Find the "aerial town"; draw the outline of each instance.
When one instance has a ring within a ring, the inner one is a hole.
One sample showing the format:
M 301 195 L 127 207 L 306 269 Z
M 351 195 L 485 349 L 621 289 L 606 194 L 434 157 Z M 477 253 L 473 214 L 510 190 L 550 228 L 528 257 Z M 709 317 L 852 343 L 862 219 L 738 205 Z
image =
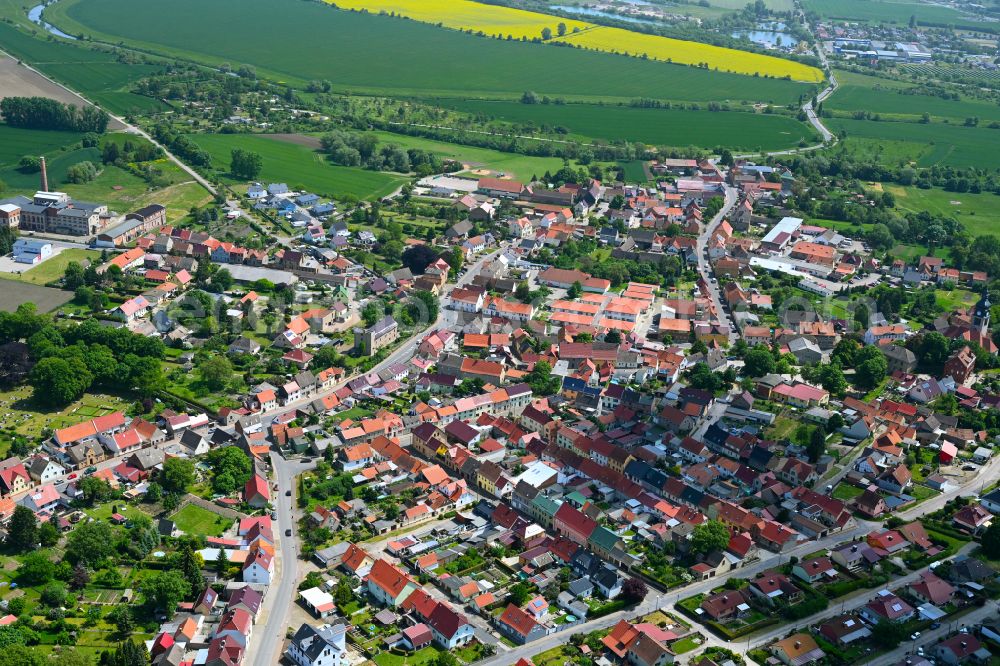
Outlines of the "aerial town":
M 60 565 L 26 555 L 11 582 L 39 593 L 4 598 L 4 625 L 17 623 L 32 599 L 58 597 L 66 618 L 105 614 L 121 634 L 142 635 L 153 664 L 182 665 L 413 663 L 512 664 L 679 664 L 989 663 L 1000 635 L 996 617 L 999 490 L 994 490 L 996 421 L 968 421 L 999 406 L 988 273 L 955 268 L 936 256 L 884 260 L 864 239 L 787 214 L 797 174 L 746 160 L 667 159 L 648 163 L 653 185 L 589 180 L 555 187 L 493 177 L 429 176 L 412 191 L 456 210 L 455 222 L 433 239 L 407 238 L 397 263 L 374 268 L 355 258 L 391 243 L 392 231 L 356 223 L 374 204 L 348 209 L 280 183 L 256 183 L 219 205 L 221 219 L 265 220 L 260 211 L 277 211 L 292 223 L 277 248 L 251 248 L 173 223 L 156 203 L 124 215 L 43 188 L 34 195 L 0 201 L 5 221 L 20 230 L 10 265 L 44 266 L 76 241 L 101 249 L 101 261 L 61 277 L 77 294 L 59 317 L 80 319 L 79 294 L 95 318 L 63 331 L 25 305 L 0 316 L 5 369 L 37 392 L 73 391 L 62 372 L 96 399 L 46 423 L 33 437 L 14 434 L 0 470 L 1 506 L 9 551 L 66 542 Z M 109 409 L 101 363 L 159 396 Z M 939 287 L 971 295 L 950 311 L 920 311 L 920 295 Z M 17 433 L 17 405 L 11 397 L 0 410 L 4 432 Z M 81 354 L 34 351 L 58 340 Z
M 325 0 L 48 0 L 38 5 L 0 2 L 0 666 L 1000 666 L 1000 124 L 1000 0 Z

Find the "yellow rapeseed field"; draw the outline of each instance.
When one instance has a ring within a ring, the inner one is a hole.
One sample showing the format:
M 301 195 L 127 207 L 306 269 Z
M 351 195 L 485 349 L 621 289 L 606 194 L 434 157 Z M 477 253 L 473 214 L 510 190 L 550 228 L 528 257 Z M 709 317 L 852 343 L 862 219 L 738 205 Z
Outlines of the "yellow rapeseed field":
M 589 23 L 512 8 L 482 4 L 468 0 L 326 0 L 343 9 L 364 10 L 374 13 L 386 12 L 404 16 L 423 22 L 442 25 L 454 29 L 480 31 L 489 36 L 541 39 L 543 29 L 547 28 L 556 36 L 559 23 L 565 24 L 568 32 L 593 27 Z
M 692 65 L 706 64 L 708 68 L 749 75 L 767 75 L 777 78 L 789 77 L 796 81 L 818 82 L 823 80 L 822 71 L 801 63 L 770 56 L 695 42 L 674 39 L 609 27 L 597 27 L 589 30 L 554 38 L 554 40 L 593 50 L 622 53 L 640 57 L 644 55 L 650 59 Z
M 824 80 L 822 72 L 816 68 L 784 59 L 689 41 L 679 40 L 593 24 L 540 13 L 499 6 L 482 4 L 471 0 L 325 0 L 343 9 L 392 13 L 423 22 L 442 25 L 454 29 L 481 32 L 489 36 L 540 39 L 545 28 L 551 31 L 553 41 L 560 41 L 582 48 L 696 66 L 704 64 L 709 68 L 742 74 L 790 78 L 811 83 Z M 560 22 L 566 25 L 566 34 L 561 37 L 557 35 Z

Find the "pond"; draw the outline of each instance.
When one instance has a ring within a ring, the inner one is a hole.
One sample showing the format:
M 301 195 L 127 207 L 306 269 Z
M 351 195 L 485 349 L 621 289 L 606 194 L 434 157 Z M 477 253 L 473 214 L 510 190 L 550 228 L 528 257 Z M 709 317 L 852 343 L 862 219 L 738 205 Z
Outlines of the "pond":
M 772 48 L 777 46 L 786 47 L 792 47 L 798 44 L 798 40 L 790 34 L 781 32 L 762 30 L 756 30 L 752 31 L 736 31 L 731 34 L 735 38 L 745 38 L 754 43 L 768 48 Z
M 43 20 L 42 15 L 45 5 L 40 4 L 31 8 L 27 15 L 31 21 L 40 26 L 53 35 L 72 40 L 77 40 L 74 36 L 67 34 Z
M 646 19 L 618 14 L 617 13 L 600 10 L 589 7 L 572 6 L 562 5 L 551 5 L 552 9 L 585 16 L 601 17 L 611 19 L 632 23 L 642 24 L 655 23 L 655 19 Z

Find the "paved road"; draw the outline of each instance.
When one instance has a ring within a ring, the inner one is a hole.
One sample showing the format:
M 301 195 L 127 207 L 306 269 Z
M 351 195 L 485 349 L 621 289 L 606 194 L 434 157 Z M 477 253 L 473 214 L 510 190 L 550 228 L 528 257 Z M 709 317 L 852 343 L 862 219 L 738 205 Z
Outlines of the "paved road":
M 814 541 L 808 541 L 781 555 L 768 554 L 764 559 L 718 577 L 703 581 L 698 581 L 668 593 L 652 592 L 635 607 L 587 622 L 574 628 L 571 633 L 586 633 L 611 627 L 621 620 L 643 616 L 660 609 L 679 615 L 675 607 L 678 600 L 697 594 L 706 593 L 723 584 L 730 578 L 751 578 L 760 573 L 778 566 L 793 556 L 801 558 L 820 549 L 833 547 L 837 544 L 866 534 L 880 524 L 861 520 L 854 528 Z M 554 634 L 522 646 L 518 646 L 505 653 L 496 655 L 483 661 L 484 665 L 505 666 L 516 662 L 522 657 L 527 658 L 566 642 L 568 634 Z M 740 646 L 712 638 L 720 645 L 735 649 Z M 711 635 L 703 627 L 702 634 Z
M 965 627 L 977 624 L 985 620 L 994 619 L 1000 609 L 1000 604 L 994 600 L 989 600 L 985 605 L 972 611 L 952 622 L 945 622 L 937 629 L 925 631 L 916 641 L 907 641 L 894 650 L 868 661 L 866 666 L 890 666 L 903 660 L 908 656 L 916 653 L 917 647 L 923 647 L 926 655 L 930 652 L 929 648 L 942 639 L 947 637 Z
M 738 337 L 735 326 L 723 306 L 718 283 L 714 281 L 714 274 L 706 256 L 707 243 L 723 220 L 727 216 L 738 201 L 737 189 L 726 185 L 724 205 L 706 226 L 702 234 L 698 237 L 696 247 L 698 272 L 708 285 L 710 295 L 718 320 L 730 327 L 730 344 L 734 343 Z
M 579 626 L 573 633 L 586 633 L 611 627 L 622 619 L 632 619 L 660 609 L 680 615 L 676 608 L 677 601 L 722 586 L 731 577 L 749 579 L 766 570 L 777 567 L 792 556 L 801 557 L 865 535 L 874 529 L 881 527 L 881 523 L 860 520 L 854 528 L 818 540 L 807 541 L 781 556 L 768 553 L 762 560 L 719 577 L 693 583 L 667 594 L 652 592 L 637 606 Z M 905 520 L 912 520 L 939 509 L 951 498 L 979 493 L 986 480 L 995 478 L 1000 467 L 1000 457 L 981 467 L 980 473 L 955 489 L 932 498 L 908 510 L 894 514 Z M 523 657 L 529 658 L 564 642 L 566 637 L 555 634 L 485 660 L 483 664 L 500 666 L 514 662 Z M 772 633 L 779 636 L 797 627 L 804 627 L 812 622 L 808 618 L 793 624 L 787 624 L 763 634 L 749 637 L 751 646 L 773 641 Z M 731 642 L 721 639 L 701 626 L 701 633 L 707 637 L 706 646 L 717 645 L 743 653 L 748 639 Z M 891 587 L 895 588 L 915 574 L 892 581 Z M 973 544 L 968 544 L 958 552 L 965 553 Z M 888 662 L 877 661 L 873 666 L 885 666 Z M 826 611 L 832 616 L 840 612 L 838 605 L 836 612 Z M 969 625 L 973 619 L 963 619 Z
M 370 372 L 378 372 L 395 364 L 409 361 L 414 355 L 425 334 L 435 329 L 452 327 L 456 322 L 460 313 L 445 307 L 444 303 L 452 289 L 467 285 L 485 264 L 498 256 L 507 245 L 503 245 L 497 250 L 481 258 L 469 267 L 466 273 L 458 279 L 455 285 L 449 285 L 443 290 L 439 299 L 440 305 L 437 319 L 429 325 L 417 331 L 405 342 L 391 353 L 386 359 L 375 366 Z M 313 394 L 309 396 L 265 412 L 261 412 L 261 418 L 266 427 L 277 416 L 293 409 L 305 407 L 314 401 L 337 391 L 356 377 L 352 376 L 327 391 Z
M 981 467 L 978 472 L 956 488 L 947 492 L 932 497 L 908 509 L 895 513 L 900 518 L 907 521 L 915 519 L 925 514 L 939 510 L 950 500 L 956 497 L 976 495 L 982 491 L 986 485 L 992 483 L 1000 474 L 1000 457 L 996 457 Z
M 297 511 L 295 503 L 296 476 L 315 467 L 315 463 L 298 460 L 288 460 L 273 452 L 271 458 L 277 495 L 274 505 L 278 516 L 275 534 L 279 541 L 277 564 L 257 627 L 252 638 L 252 646 L 248 653 L 253 655 L 253 666 L 267 666 L 278 662 L 277 652 L 283 641 L 299 580 L 299 565 L 297 543 Z M 436 321 L 413 336 L 372 370 L 377 372 L 393 364 L 407 360 L 412 357 L 424 334 L 429 330 L 450 324 L 459 314 L 441 307 Z M 280 414 L 305 405 L 342 387 L 343 382 L 326 393 L 318 394 L 261 414 L 265 428 Z M 483 257 L 469 268 L 465 275 L 460 278 L 455 286 L 467 284 L 483 265 L 502 252 L 502 248 Z M 285 529 L 292 529 L 291 536 L 285 536 Z M 286 495 L 291 490 L 292 496 Z
M 297 529 L 295 497 L 295 480 L 298 475 L 316 466 L 314 462 L 299 460 L 288 461 L 276 453 L 271 453 L 271 460 L 278 494 L 273 503 L 276 514 L 275 536 L 278 541 L 275 573 L 263 602 L 261 612 L 248 649 L 248 654 L 253 655 L 253 666 L 269 666 L 280 661 L 277 653 L 283 642 L 299 579 L 299 562 L 297 554 Z M 291 530 L 291 536 L 284 535 L 287 529 Z M 291 491 L 292 495 L 286 495 L 286 491 Z

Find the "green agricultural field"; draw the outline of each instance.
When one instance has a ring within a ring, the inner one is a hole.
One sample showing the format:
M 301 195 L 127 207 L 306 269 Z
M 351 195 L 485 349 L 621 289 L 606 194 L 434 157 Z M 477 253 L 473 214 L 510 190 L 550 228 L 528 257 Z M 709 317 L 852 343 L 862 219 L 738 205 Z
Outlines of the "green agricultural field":
M 641 160 L 635 160 L 631 161 L 618 163 L 623 168 L 625 179 L 629 182 L 633 182 L 642 183 L 648 181 L 649 177 L 644 166 L 645 162 Z
M 803 137 L 812 144 L 816 136 L 809 126 L 787 116 L 738 112 L 716 112 L 673 109 L 657 109 L 585 104 L 552 105 L 480 100 L 438 100 L 439 104 L 455 109 L 511 122 L 565 128 L 569 134 L 584 138 L 611 140 L 620 139 L 669 146 L 697 146 L 711 148 L 722 144 L 736 151 L 795 147 Z
M 929 167 L 936 165 L 993 169 L 996 165 L 996 157 L 1000 152 L 1000 131 L 986 128 L 970 128 L 951 124 L 933 123 L 927 124 L 900 122 L 887 122 L 865 121 L 840 118 L 833 118 L 824 121 L 833 132 L 846 131 L 848 136 L 869 140 L 906 143 L 908 149 L 917 161 L 917 165 Z M 893 150 L 903 154 L 902 146 L 897 144 Z
M 537 157 L 457 144 L 383 131 L 373 131 L 380 143 L 392 143 L 407 149 L 421 149 L 445 158 L 453 159 L 468 165 L 470 169 L 485 169 L 510 175 L 522 180 L 528 180 L 533 175 L 540 175 L 547 171 L 555 172 L 563 166 L 563 159 L 554 157 Z
M 4 50 L 18 58 L 30 63 L 44 73 L 116 114 L 125 114 L 133 109 L 158 110 L 169 108 L 162 102 L 128 92 L 129 84 L 162 69 L 153 65 L 138 65 L 119 63 L 113 54 L 87 48 L 62 40 L 45 38 L 46 33 L 39 30 L 31 34 L 0 21 L 0 45 Z
M 138 4 L 128 0 L 64 0 L 47 13 L 48 20 L 71 33 L 83 33 L 111 43 L 122 41 L 161 53 L 205 63 L 245 63 L 274 78 L 298 85 L 313 79 L 330 80 L 338 90 L 420 96 L 442 95 L 519 97 L 525 90 L 576 99 L 613 98 L 626 100 L 641 97 L 691 100 L 771 100 L 777 103 L 793 102 L 816 87 L 784 80 L 747 77 L 608 54 L 478 37 L 413 21 L 340 10 L 319 4 L 284 0 L 149 0 Z M 275 39 L 275 35 L 295 35 L 294 39 Z
M 47 171 L 51 189 L 62 185 L 66 180 L 67 171 L 71 166 L 84 161 L 90 161 L 99 166 L 101 162 L 101 151 L 96 148 L 79 148 L 47 156 Z M 38 172 L 26 173 L 14 166 L 8 166 L 0 170 L 0 180 L 4 181 L 10 189 L 35 191 L 39 188 L 40 177 Z
M 956 217 L 973 236 L 1000 233 L 1000 196 L 992 193 L 964 193 L 948 192 L 939 188 L 934 188 L 926 190 L 914 187 L 906 187 L 888 185 L 884 187 L 895 196 L 896 206 L 903 210 L 916 212 L 927 211 L 933 214 Z
M 918 24 L 929 25 L 952 25 L 982 30 L 991 30 L 990 24 L 952 8 L 926 2 L 899 2 L 884 0 L 804 0 L 804 10 L 815 12 L 826 18 L 870 22 L 875 23 L 881 22 L 903 24 L 909 23 L 911 17 L 916 17 Z
M 44 155 L 80 141 L 82 134 L 71 132 L 22 129 L 8 126 L 4 123 L 0 123 L 0 166 L 7 166 L 16 165 L 20 158 L 26 155 L 35 156 Z
M 906 94 L 906 90 L 916 88 L 900 82 L 838 70 L 836 76 L 840 86 L 824 105 L 825 109 L 851 112 L 860 110 L 883 114 L 895 114 L 917 118 L 926 112 L 934 118 L 947 118 L 960 123 L 969 117 L 978 117 L 984 123 L 1000 119 L 1000 106 L 983 100 L 971 99 L 950 100 L 935 96 L 918 94 Z
M 199 146 L 210 153 L 214 167 L 228 182 L 241 182 L 231 178 L 227 174 L 233 148 L 240 148 L 261 154 L 263 162 L 262 180 L 274 182 L 287 182 L 290 187 L 307 190 L 330 197 L 352 196 L 362 199 L 378 198 L 392 193 L 407 180 L 406 176 L 332 165 L 318 152 L 310 147 L 291 143 L 263 135 L 215 134 L 189 135 Z

